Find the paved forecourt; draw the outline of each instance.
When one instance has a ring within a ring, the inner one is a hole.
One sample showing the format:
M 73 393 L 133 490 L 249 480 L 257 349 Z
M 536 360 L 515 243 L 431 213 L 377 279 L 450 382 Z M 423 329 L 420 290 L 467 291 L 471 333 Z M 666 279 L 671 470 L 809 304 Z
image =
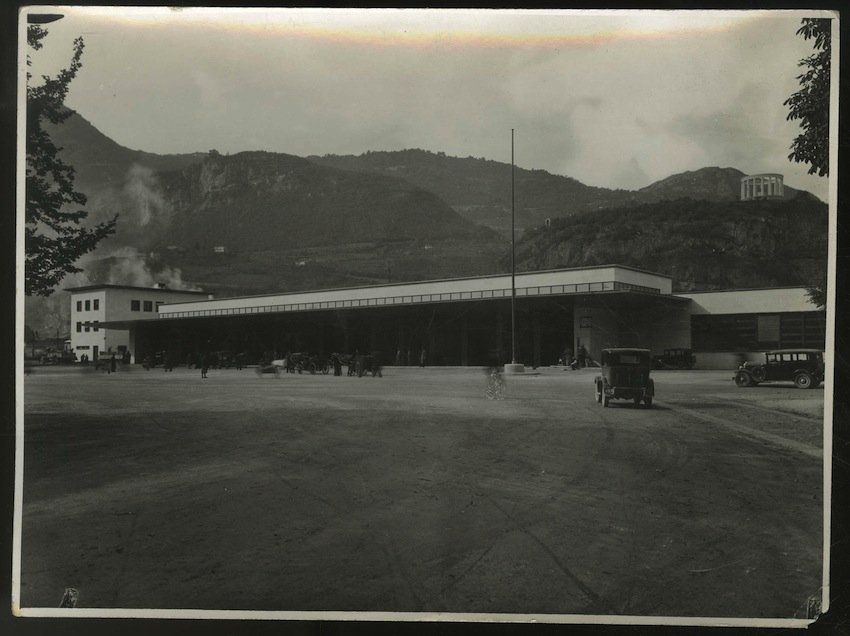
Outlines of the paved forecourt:
M 593 370 L 542 369 L 539 375 L 509 377 L 504 400 L 486 400 L 484 372 L 474 369 L 386 368 L 382 378 L 255 374 L 252 369 L 212 371 L 203 381 L 198 370 L 134 369 L 113 374 L 41 368 L 25 378 L 25 439 L 22 594 L 23 607 L 56 607 L 66 586 L 78 589 L 80 607 L 724 616 L 805 617 L 808 598 L 818 593 L 821 578 L 822 468 L 821 452 L 823 389 L 804 391 L 789 387 L 736 388 L 729 372 L 655 372 L 657 404 L 650 410 L 617 400 L 606 410 L 593 400 Z

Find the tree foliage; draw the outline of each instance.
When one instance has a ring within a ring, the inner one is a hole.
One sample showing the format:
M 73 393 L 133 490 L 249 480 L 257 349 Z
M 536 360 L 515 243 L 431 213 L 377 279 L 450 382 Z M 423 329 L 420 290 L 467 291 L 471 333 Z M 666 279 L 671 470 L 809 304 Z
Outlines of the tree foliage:
M 827 304 L 826 286 L 823 285 L 819 287 L 809 287 L 806 291 L 808 300 L 812 303 L 819 309 L 824 309 Z
M 60 148 L 56 147 L 44 127 L 45 122 L 61 125 L 73 112 L 63 106 L 69 86 L 81 66 L 81 58 L 84 46 L 82 38 L 74 40 L 74 50 L 70 65 L 54 77 L 42 76 L 42 83 L 33 87 L 31 83 L 32 75 L 27 71 L 26 184 L 25 233 L 26 265 L 25 270 L 25 290 L 27 295 L 48 296 L 66 274 L 81 271 L 75 264 L 80 257 L 93 250 L 102 239 L 113 233 L 117 217 L 89 228 L 82 226 L 88 212 L 78 207 L 86 204 L 86 196 L 74 189 L 74 169 L 59 158 Z M 48 31 L 37 25 L 28 25 L 27 44 L 34 50 L 39 50 Z M 26 64 L 31 65 L 29 55 Z
M 817 173 L 821 177 L 829 174 L 829 112 L 830 90 L 831 26 L 831 19 L 806 18 L 796 33 L 806 40 L 814 39 L 814 53 L 799 62 L 799 66 L 804 67 L 806 71 L 797 77 L 801 88 L 783 103 L 790 108 L 786 120 L 799 120 L 803 132 L 793 140 L 788 158 L 794 162 L 810 164 L 809 174 Z

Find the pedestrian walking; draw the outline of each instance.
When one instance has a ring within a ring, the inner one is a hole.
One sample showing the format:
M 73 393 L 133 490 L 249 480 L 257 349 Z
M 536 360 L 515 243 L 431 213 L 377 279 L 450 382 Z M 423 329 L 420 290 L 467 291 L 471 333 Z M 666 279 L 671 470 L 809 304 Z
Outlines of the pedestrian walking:
M 117 361 L 115 353 L 112 353 L 110 358 L 109 365 L 109 372 L 114 374 L 117 370 Z
M 427 354 L 426 349 L 423 347 L 421 350 L 419 358 L 419 365 L 422 369 L 426 366 Z

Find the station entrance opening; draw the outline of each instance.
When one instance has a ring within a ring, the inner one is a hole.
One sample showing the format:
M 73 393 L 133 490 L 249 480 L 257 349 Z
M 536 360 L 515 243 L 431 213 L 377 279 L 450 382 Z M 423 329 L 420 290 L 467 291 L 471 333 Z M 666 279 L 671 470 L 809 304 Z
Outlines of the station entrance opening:
M 271 355 L 278 359 L 287 353 L 306 352 L 322 355 L 334 353 L 378 353 L 384 365 L 419 365 L 424 350 L 426 364 L 459 366 L 501 363 L 512 358 L 511 309 L 509 300 L 366 309 L 332 310 L 287 314 L 154 320 L 135 325 L 133 337 L 137 360 L 166 349 L 178 362 L 201 353 L 223 350 L 244 353 L 249 360 Z M 516 359 L 529 366 L 553 365 L 573 348 L 573 300 L 568 300 L 535 299 L 516 304 Z

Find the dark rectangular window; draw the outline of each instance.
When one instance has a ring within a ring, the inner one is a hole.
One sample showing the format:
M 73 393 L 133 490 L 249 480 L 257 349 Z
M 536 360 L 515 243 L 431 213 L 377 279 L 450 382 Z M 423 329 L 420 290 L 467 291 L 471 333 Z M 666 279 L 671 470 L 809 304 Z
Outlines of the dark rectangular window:
M 825 344 L 825 312 L 794 312 L 782 314 L 695 315 L 691 317 L 692 339 L 692 348 L 696 351 L 755 351 L 774 348 L 786 348 L 801 347 L 822 349 Z
M 778 347 L 780 340 L 780 316 L 776 314 L 772 315 L 757 315 L 757 338 L 760 345 L 768 347 Z
M 86 332 L 90 332 L 90 327 L 87 323 L 84 328 L 85 333 Z
M 78 300 L 76 303 L 76 310 L 79 311 L 77 312 L 82 311 L 82 301 Z
M 140 311 L 140 306 L 141 304 L 139 300 L 131 300 L 130 305 L 131 312 L 132 311 Z
M 143 305 L 143 309 L 145 312 L 149 312 L 153 311 L 153 305 L 152 301 L 144 301 Z
M 86 311 L 90 311 L 91 307 L 91 303 L 90 300 L 86 300 L 85 303 L 85 309 Z
M 82 324 L 81 322 L 77 322 L 76 325 L 76 332 L 80 333 L 81 331 L 82 333 Z
M 98 332 L 99 330 L 99 329 L 98 325 L 99 321 L 94 321 L 93 330 L 93 331 Z
M 94 299 L 93 302 L 93 309 L 95 310 L 99 310 L 99 299 Z

